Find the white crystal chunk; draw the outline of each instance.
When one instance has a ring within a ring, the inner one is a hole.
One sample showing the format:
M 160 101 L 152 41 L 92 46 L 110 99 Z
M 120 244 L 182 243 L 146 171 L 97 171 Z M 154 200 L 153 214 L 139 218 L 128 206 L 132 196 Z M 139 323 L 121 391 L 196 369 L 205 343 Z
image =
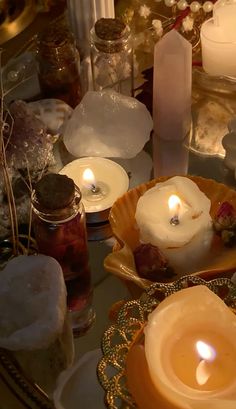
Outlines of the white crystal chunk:
M 66 314 L 66 289 L 61 267 L 57 261 L 51 257 L 43 255 L 29 256 L 22 255 L 12 259 L 1 272 L 0 279 L 0 347 L 15 351 L 20 350 L 33 350 L 41 348 L 47 348 L 62 332 Z
M 131 158 L 138 154 L 149 139 L 153 124 L 151 116 L 144 104 L 132 97 L 128 97 L 111 90 L 98 92 L 92 91 L 87 92 L 81 102 L 75 109 L 65 128 L 64 137 L 64 143 L 68 151 L 76 157 L 91 156 Z

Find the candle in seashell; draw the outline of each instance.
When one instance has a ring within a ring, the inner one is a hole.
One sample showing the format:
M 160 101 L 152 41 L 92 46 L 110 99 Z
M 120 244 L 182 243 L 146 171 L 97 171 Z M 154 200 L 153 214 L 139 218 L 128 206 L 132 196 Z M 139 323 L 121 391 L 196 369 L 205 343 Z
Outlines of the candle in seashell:
M 137 205 L 135 217 L 140 233 L 140 241 L 144 243 L 150 243 L 160 248 L 163 253 L 175 269 L 183 272 L 192 272 L 201 261 L 209 252 L 213 235 L 212 222 L 210 212 L 211 202 L 192 180 L 186 177 L 175 176 L 162 183 L 158 183 L 139 198 Z
M 232 409 L 236 407 L 236 369 L 234 364 L 236 357 L 236 347 L 235 343 L 236 329 L 236 316 L 217 295 L 212 292 L 205 286 L 200 285 L 182 290 L 168 297 L 150 314 L 144 331 L 145 335 L 144 347 L 136 344 L 129 353 L 127 363 L 127 375 L 129 388 L 134 397 L 139 408 L 151 409 L 160 404 L 162 409 L 223 409 Z M 144 376 L 140 382 L 134 371 L 134 365 L 139 365 L 139 377 L 141 370 Z M 139 383 L 143 381 L 143 389 Z

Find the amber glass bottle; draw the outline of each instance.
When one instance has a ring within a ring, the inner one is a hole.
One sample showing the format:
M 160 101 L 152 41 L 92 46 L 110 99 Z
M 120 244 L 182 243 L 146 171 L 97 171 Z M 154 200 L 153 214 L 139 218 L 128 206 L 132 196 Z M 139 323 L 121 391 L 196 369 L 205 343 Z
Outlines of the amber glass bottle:
M 37 52 L 38 74 L 41 91 L 45 99 L 46 98 L 53 98 L 60 99 L 69 104 L 73 108 L 78 105 L 81 99 L 81 90 L 79 70 L 79 53 L 76 47 L 74 38 L 65 23 L 61 21 L 50 25 L 39 37 L 37 43 Z

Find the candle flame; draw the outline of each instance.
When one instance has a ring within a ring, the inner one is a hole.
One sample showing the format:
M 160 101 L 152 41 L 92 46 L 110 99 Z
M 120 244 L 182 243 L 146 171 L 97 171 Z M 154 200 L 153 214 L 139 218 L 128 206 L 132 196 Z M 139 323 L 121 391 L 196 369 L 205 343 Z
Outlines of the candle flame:
M 169 209 L 175 214 L 177 214 L 180 206 L 181 205 L 181 201 L 179 197 L 176 195 L 171 195 L 169 198 L 168 203 Z
M 214 348 L 208 344 L 202 341 L 197 341 L 196 346 L 197 351 L 201 359 L 208 361 L 210 361 L 210 362 L 214 360 L 216 356 L 216 352 Z
M 201 359 L 201 360 L 197 367 L 196 372 L 196 379 L 198 384 L 201 385 L 205 385 L 211 375 L 210 368 L 208 364 L 208 363 L 213 361 L 214 360 L 216 356 L 216 352 L 213 347 L 202 341 L 197 341 L 196 346 L 197 351 Z
M 89 189 L 93 188 L 97 188 L 96 187 L 95 177 L 93 172 L 90 168 L 86 168 L 83 173 L 82 177 L 86 187 L 90 188 Z

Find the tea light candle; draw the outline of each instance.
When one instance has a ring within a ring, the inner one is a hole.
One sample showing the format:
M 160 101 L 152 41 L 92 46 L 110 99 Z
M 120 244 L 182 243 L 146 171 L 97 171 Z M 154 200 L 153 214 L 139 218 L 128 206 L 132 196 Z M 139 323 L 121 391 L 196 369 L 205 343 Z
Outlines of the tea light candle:
M 77 159 L 67 164 L 59 173 L 64 174 L 73 179 L 76 185 L 80 188 L 82 195 L 82 200 L 87 214 L 89 214 L 103 211 L 111 208 L 116 199 L 122 195 L 128 190 L 129 184 L 129 179 L 125 170 L 117 163 L 108 159 L 99 157 L 82 157 L 84 158 Z
M 231 408 L 236 407 L 236 369 L 235 365 L 236 355 L 236 346 L 235 342 L 236 332 L 236 317 L 220 298 L 212 292 L 205 286 L 197 286 L 182 290 L 168 297 L 150 314 L 145 331 L 145 353 L 151 378 L 156 388 L 168 400 L 182 408 Z
M 236 76 L 236 27 L 235 23 L 236 15 L 236 3 L 228 1 L 223 3 L 218 1 L 215 4 L 213 8 L 213 17 L 202 24 L 201 29 L 201 37 L 202 59 L 203 67 L 206 72 L 212 75 Z

